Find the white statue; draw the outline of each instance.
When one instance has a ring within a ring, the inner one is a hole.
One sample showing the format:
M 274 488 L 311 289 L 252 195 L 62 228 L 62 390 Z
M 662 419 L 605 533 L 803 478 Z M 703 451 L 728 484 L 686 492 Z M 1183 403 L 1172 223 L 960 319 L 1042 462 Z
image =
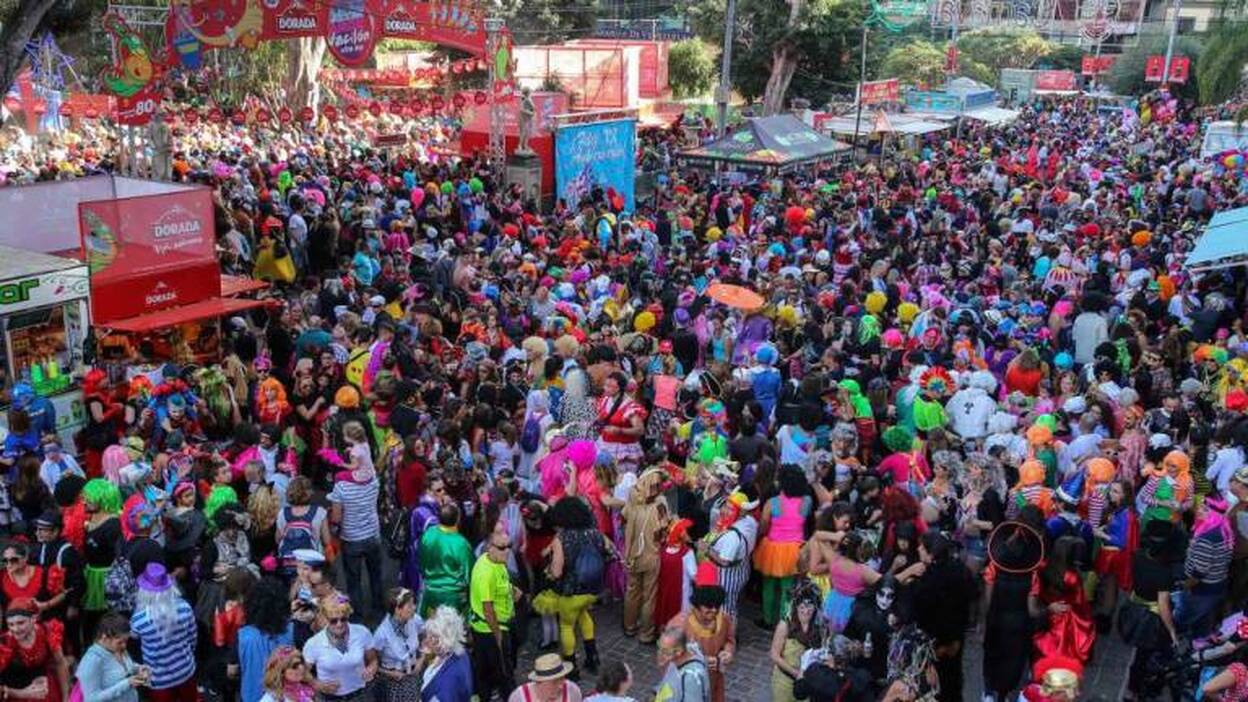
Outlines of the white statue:
M 515 153 L 525 155 L 535 154 L 530 145 L 530 140 L 533 134 L 533 124 L 536 113 L 536 109 L 532 99 L 530 89 L 526 87 L 522 91 L 519 107 L 518 122 L 518 141 Z

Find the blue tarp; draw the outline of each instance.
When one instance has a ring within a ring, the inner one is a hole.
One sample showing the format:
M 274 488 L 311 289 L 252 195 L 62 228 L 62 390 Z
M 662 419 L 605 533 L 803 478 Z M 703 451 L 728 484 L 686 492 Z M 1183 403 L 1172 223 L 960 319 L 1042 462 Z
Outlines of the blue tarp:
M 1222 267 L 1248 262 L 1244 260 L 1248 255 L 1248 207 L 1218 212 L 1210 221 L 1205 230 L 1185 260 L 1185 266 L 1190 269 L 1204 269 Z

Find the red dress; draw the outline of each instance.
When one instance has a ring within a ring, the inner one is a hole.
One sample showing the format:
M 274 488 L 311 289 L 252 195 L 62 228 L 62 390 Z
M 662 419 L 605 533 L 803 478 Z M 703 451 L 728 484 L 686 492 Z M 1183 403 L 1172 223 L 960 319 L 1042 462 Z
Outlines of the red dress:
M 1047 629 L 1036 634 L 1033 639 L 1040 658 L 1055 656 L 1069 657 L 1084 663 L 1088 661 L 1095 639 L 1095 632 L 1090 605 L 1087 601 L 1080 577 L 1074 571 L 1067 571 L 1063 577 L 1063 587 L 1060 593 L 1042 593 L 1041 601 L 1046 607 L 1056 601 L 1068 605 L 1068 610 L 1060 614 L 1049 613 L 1049 625 Z
M 660 550 L 660 558 L 658 578 L 658 590 L 654 607 L 654 621 L 661 629 L 674 617 L 680 613 L 683 605 L 684 577 L 684 557 L 689 551 L 689 545 L 683 545 L 674 554 L 669 547 L 665 546 Z
M 39 698 L 37 702 L 62 702 L 63 698 L 60 692 L 55 669 L 56 654 L 60 652 L 63 640 L 63 625 L 58 621 L 54 620 L 35 624 L 35 638 L 30 648 L 23 648 L 8 631 L 0 636 L 0 683 L 6 687 L 19 689 L 27 687 L 40 677 L 46 677 L 48 691 L 46 696 Z
M 25 585 L 19 585 L 6 569 L 0 572 L 0 597 L 5 605 L 17 599 L 26 598 L 42 601 L 46 601 L 64 590 L 64 570 L 57 566 L 47 566 L 46 579 L 43 567 L 31 565 L 32 574 Z

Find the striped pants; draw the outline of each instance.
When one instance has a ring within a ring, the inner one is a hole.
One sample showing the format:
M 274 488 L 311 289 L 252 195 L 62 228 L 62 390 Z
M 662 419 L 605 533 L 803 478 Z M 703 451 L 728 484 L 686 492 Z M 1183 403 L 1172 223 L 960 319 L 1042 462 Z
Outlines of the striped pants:
M 750 559 L 742 559 L 740 564 L 720 570 L 720 581 L 725 593 L 724 611 L 735 619 L 738 612 L 738 599 L 749 578 L 751 569 Z

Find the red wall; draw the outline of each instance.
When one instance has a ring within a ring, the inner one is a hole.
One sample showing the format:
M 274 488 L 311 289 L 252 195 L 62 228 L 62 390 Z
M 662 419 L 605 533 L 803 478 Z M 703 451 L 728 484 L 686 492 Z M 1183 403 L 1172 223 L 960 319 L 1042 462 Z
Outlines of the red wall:
M 554 140 L 552 135 L 548 133 L 533 136 L 530 141 L 530 146 L 540 159 L 542 164 L 542 196 L 552 196 L 554 192 Z M 488 149 L 488 132 L 478 131 L 471 131 L 466 129 L 461 132 L 461 154 L 466 156 L 478 151 L 484 151 Z M 515 151 L 518 141 L 516 136 L 508 135 L 505 139 L 505 153 L 510 154 Z

